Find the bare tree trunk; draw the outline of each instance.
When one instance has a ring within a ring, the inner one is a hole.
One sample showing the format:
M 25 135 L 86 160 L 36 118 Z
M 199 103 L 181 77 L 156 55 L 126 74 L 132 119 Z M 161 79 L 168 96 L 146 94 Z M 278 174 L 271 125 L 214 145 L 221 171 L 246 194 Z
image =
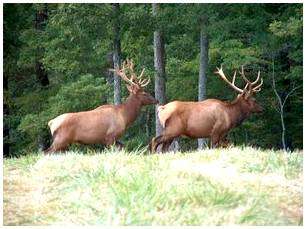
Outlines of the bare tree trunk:
M 163 104 L 162 105 L 166 103 L 166 89 L 165 80 L 166 76 L 165 69 L 165 50 L 164 45 L 163 36 L 162 32 L 158 29 L 154 32 L 154 65 L 156 73 L 155 76 L 155 97 L 159 102 L 159 104 Z M 156 136 L 158 136 L 162 133 L 163 129 L 158 118 L 157 111 L 159 105 L 156 105 L 155 111 L 156 121 Z M 159 4 L 154 3 L 152 4 L 153 12 L 153 16 L 157 16 L 159 14 L 160 6 Z M 179 149 L 179 145 L 177 140 L 175 139 L 171 145 L 170 145 L 169 149 L 173 151 L 177 151 Z
M 283 103 L 281 98 L 276 88 L 274 72 L 274 57 L 273 60 L 273 66 L 272 64 L 273 69 L 271 70 L 273 70 L 272 75 L 272 84 L 273 90 L 278 100 L 279 105 L 280 109 L 277 111 L 279 112 L 282 126 L 282 142 L 283 150 L 287 151 L 286 150 L 285 133 L 285 126 L 283 116 Z
M 285 137 L 286 131 L 284 119 L 284 116 L 283 107 L 281 107 L 280 115 L 282 127 L 282 141 L 283 149 L 286 150 L 287 148 Z
M 115 17 L 114 16 L 113 27 L 114 38 L 113 45 L 113 59 L 114 69 L 119 68 L 120 68 L 120 57 L 121 53 L 120 34 L 120 26 L 119 22 L 120 8 L 119 3 L 116 3 L 112 4 Z M 114 104 L 116 105 L 121 104 L 121 80 L 119 76 L 114 72 Z
M 165 104 L 166 100 L 165 89 L 165 54 L 163 38 L 162 32 L 160 30 L 156 30 L 154 33 L 154 56 L 155 78 L 155 97 L 159 102 L 159 104 Z M 157 109 L 159 105 L 156 105 L 156 136 L 160 135 L 162 131 L 162 127 L 158 118 L 157 111 Z M 153 12 L 153 16 L 157 16 L 159 12 L 159 4 L 154 3 L 152 4 Z
M 201 23 L 200 40 L 200 60 L 199 75 L 198 90 L 199 88 L 198 95 L 198 101 L 202 101 L 202 100 L 206 99 L 206 86 L 207 78 L 208 58 L 208 37 L 206 31 L 206 24 L 204 20 L 204 18 Z M 200 150 L 204 148 L 207 144 L 206 140 L 202 138 L 198 139 L 198 149 Z
M 154 32 L 154 65 L 156 73 L 155 76 L 155 97 L 159 102 L 159 104 L 163 104 L 162 105 L 166 103 L 166 89 L 165 80 L 166 76 L 165 71 L 165 50 L 164 45 L 163 36 L 162 32 L 158 29 Z M 156 136 L 162 135 L 161 134 L 163 130 L 163 129 L 158 118 L 158 113 L 157 115 L 158 107 L 160 105 L 156 105 L 155 111 L 156 121 Z M 160 8 L 159 4 L 154 3 L 152 4 L 153 12 L 153 16 L 157 16 L 159 13 Z M 179 149 L 179 145 L 177 140 L 175 139 L 171 145 L 170 145 L 169 149 L 173 151 L 177 151 Z
M 114 73 L 108 69 L 113 68 L 114 68 L 113 55 L 113 49 L 112 47 L 112 51 L 108 52 L 105 56 L 106 64 L 105 68 L 102 71 L 104 76 L 105 75 L 106 80 L 109 85 L 113 85 L 114 81 Z
M 146 137 L 149 138 L 150 136 L 150 112 L 148 109 L 145 114 L 145 127 Z
M 277 111 L 279 112 L 281 121 L 282 129 L 282 146 L 284 151 L 287 151 L 286 136 L 286 130 L 284 118 L 284 107 L 287 100 L 290 95 L 297 89 L 301 87 L 302 86 L 298 86 L 294 87 L 288 92 L 283 100 L 282 99 L 278 92 L 276 88 L 275 78 L 274 63 L 274 58 L 273 56 L 272 68 L 273 66 L 272 73 L 272 87 L 275 94 L 277 98 L 279 106 L 279 108 Z

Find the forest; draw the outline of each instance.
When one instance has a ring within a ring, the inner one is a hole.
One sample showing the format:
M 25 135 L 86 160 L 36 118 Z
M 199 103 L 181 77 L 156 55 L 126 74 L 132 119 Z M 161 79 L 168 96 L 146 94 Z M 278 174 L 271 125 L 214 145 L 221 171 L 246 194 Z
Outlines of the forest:
M 103 104 L 122 103 L 128 95 L 124 80 L 118 81 L 110 70 L 128 58 L 135 62 L 135 70 L 138 74 L 145 67 L 145 76 L 152 80 L 145 89 L 163 104 L 174 100 L 195 101 L 212 98 L 228 101 L 234 100 L 237 94 L 214 73 L 217 67 L 223 66 L 223 71 L 230 76 L 243 65 L 247 76 L 254 80 L 259 70 L 263 81 L 262 90 L 256 94 L 256 100 L 264 109 L 263 113 L 253 115 L 228 134 L 228 141 L 234 145 L 245 145 L 269 149 L 283 149 L 287 150 L 302 149 L 303 142 L 302 137 L 303 68 L 302 4 L 118 4 L 10 4 L 6 3 L 3 7 L 3 52 L 3 116 L 4 156 L 9 157 L 23 155 L 48 147 L 52 141 L 47 122 L 63 113 L 91 110 Z M 155 105 L 150 105 L 143 108 L 139 116 L 130 128 L 126 131 L 121 139 L 126 149 L 131 150 L 147 146 L 158 130 L 156 122 Z M 176 145 L 183 151 L 193 150 L 198 147 L 197 139 L 179 138 Z M 160 52 L 162 65 L 159 70 L 155 58 L 156 52 Z M 72 145 L 77 148 L 98 146 Z M 237 79 L 237 84 L 242 85 L 241 79 Z

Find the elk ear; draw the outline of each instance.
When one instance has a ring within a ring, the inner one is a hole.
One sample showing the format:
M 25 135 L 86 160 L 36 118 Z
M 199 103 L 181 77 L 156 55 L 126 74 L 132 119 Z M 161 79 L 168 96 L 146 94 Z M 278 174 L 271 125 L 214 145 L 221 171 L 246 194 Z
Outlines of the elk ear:
M 139 89 L 140 88 L 134 85 L 126 85 L 127 88 L 130 93 L 135 94 L 136 94 Z

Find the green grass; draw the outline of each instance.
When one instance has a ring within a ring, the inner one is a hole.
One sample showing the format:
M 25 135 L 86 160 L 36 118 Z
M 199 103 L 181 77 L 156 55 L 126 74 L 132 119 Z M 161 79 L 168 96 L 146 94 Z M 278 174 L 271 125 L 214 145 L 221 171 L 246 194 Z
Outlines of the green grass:
M 185 153 L 173 153 L 149 155 L 145 155 L 145 150 L 140 149 L 136 152 L 130 153 L 113 149 L 101 152 L 90 151 L 85 154 L 77 152 L 47 156 L 36 154 L 4 160 L 4 225 L 60 225 L 65 224 L 94 225 L 98 224 L 107 225 L 302 225 L 303 212 L 302 207 L 303 189 L 302 152 L 285 153 L 280 151 L 263 150 L 246 147 L 197 151 Z

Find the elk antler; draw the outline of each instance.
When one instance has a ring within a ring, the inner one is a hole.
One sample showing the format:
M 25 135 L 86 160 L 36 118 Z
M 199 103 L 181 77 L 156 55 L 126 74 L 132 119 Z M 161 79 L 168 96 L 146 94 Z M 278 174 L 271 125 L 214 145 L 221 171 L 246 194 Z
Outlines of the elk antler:
M 244 92 L 243 91 L 242 89 L 238 88 L 235 84 L 236 74 L 236 70 L 233 77 L 232 82 L 229 81 L 225 75 L 222 69 L 222 64 L 220 70 L 217 66 L 217 71 L 215 73 L 220 75 L 223 80 L 228 84 L 235 90 L 240 93 Z
M 240 73 L 245 82 L 246 82 L 252 86 L 256 85 L 256 84 L 258 81 L 260 77 L 260 71 L 258 71 L 257 77 L 255 81 L 252 82 L 246 78 L 245 74 L 244 73 L 244 68 L 242 64 L 241 68 L 241 72 Z M 260 86 L 261 86 L 263 82 L 262 77 L 261 79 Z M 260 85 L 256 86 L 257 87 Z
M 246 84 L 243 90 L 235 85 L 236 71 L 235 72 L 233 77 L 232 82 L 229 81 L 223 72 L 222 68 L 222 64 L 221 67 L 221 69 L 217 68 L 218 72 L 217 70 L 215 73 L 220 75 L 222 79 L 232 87 L 232 88 L 240 93 L 246 92 L 244 91 L 248 88 L 249 88 L 249 92 L 259 92 L 263 83 L 263 79 L 261 78 L 260 78 L 260 71 L 258 71 L 258 75 L 255 81 L 252 82 L 247 79 L 244 73 L 244 69 L 243 65 L 242 65 L 240 74 L 246 83 Z M 261 83 L 256 86 L 255 86 L 257 83 L 259 79 L 259 78 L 261 79 Z
M 246 82 L 247 84 L 251 86 L 250 89 L 251 87 L 251 92 L 259 92 L 261 89 L 261 87 L 263 83 L 263 79 L 261 78 L 260 77 L 260 71 L 258 71 L 258 74 L 256 80 L 252 82 L 247 79 L 244 73 L 244 67 L 242 64 L 241 68 L 241 72 L 240 73 L 242 77 Z M 255 86 L 260 78 L 261 81 L 259 85 Z
M 122 64 L 122 68 L 120 69 L 110 69 L 110 71 L 113 71 L 125 81 L 132 85 L 136 85 L 140 87 L 144 87 L 149 84 L 150 80 L 150 78 L 146 79 L 142 79 L 143 74 L 145 69 L 143 69 L 139 77 L 138 78 L 134 71 L 134 62 L 133 64 L 132 60 L 126 59 Z M 131 75 L 130 78 L 127 77 L 126 70 L 128 69 Z

